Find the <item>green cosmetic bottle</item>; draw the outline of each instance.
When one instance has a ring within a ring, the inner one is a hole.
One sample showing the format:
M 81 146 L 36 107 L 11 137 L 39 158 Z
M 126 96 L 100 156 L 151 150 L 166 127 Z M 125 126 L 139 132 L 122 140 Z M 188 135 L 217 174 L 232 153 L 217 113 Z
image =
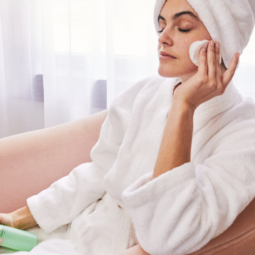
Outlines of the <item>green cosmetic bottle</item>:
M 30 251 L 36 246 L 37 242 L 37 235 L 33 233 L 26 231 L 14 228 L 4 225 L 0 225 L 0 238 L 2 239 L 2 243 L 1 246 L 4 247 L 20 251 Z

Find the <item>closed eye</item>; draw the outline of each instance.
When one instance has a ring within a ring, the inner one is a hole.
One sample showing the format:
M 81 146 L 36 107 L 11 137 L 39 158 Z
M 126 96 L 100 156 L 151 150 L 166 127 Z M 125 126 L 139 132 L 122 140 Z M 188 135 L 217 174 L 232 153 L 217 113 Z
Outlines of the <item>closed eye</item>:
M 179 29 L 180 32 L 184 32 L 185 33 L 191 31 L 189 30 L 185 30 Z M 164 30 L 160 30 L 162 31 L 158 31 L 158 33 L 162 33 Z

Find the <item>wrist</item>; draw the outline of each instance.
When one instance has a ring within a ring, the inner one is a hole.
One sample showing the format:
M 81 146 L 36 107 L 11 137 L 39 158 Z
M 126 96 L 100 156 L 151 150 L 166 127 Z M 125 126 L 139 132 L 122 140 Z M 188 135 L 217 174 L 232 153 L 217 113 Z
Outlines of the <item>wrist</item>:
M 14 225 L 15 228 L 23 230 L 33 226 L 37 225 L 37 223 L 31 213 L 28 207 L 29 206 L 25 206 L 9 214 L 12 216 Z
M 188 114 L 186 113 L 190 114 L 194 115 L 194 114 L 196 107 L 194 105 L 190 104 L 187 102 L 179 100 L 175 100 L 174 102 L 173 100 L 173 104 L 171 109 L 176 112 L 179 112 L 181 114 Z

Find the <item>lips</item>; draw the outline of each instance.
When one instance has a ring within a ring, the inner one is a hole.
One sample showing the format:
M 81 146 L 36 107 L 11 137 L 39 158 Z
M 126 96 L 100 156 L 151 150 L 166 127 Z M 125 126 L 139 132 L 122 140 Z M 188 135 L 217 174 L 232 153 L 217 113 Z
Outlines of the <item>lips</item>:
M 167 52 L 165 51 L 160 51 L 160 55 L 165 56 L 169 56 L 175 58 L 177 58 Z

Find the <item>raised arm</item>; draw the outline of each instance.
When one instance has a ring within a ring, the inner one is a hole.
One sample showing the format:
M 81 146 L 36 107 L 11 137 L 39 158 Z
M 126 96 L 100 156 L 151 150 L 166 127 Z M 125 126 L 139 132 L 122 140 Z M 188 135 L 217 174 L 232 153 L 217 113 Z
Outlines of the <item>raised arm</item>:
M 190 162 L 193 128 L 193 117 L 196 108 L 203 103 L 215 97 L 223 94 L 227 86 L 232 78 L 238 62 L 237 58 L 234 56 L 228 69 L 222 76 L 220 64 L 214 65 L 219 62 L 219 48 L 210 44 L 208 52 L 208 59 L 205 51 L 200 51 L 199 68 L 197 73 L 189 79 L 185 81 L 174 91 L 173 102 L 165 127 L 156 163 L 152 176 L 148 174 L 139 179 L 132 185 L 123 192 L 123 199 L 128 208 L 138 236 L 141 246 L 136 248 L 142 248 L 141 254 L 148 252 L 162 254 L 170 253 L 181 254 L 198 247 L 200 248 L 217 235 L 217 231 L 223 227 L 217 225 L 219 216 L 217 212 L 218 207 L 214 208 L 215 202 L 215 195 L 212 191 L 211 197 L 206 197 L 207 193 L 203 193 L 194 175 L 194 163 Z M 226 199 L 233 200 L 233 204 L 240 198 L 234 194 Z M 227 214 L 229 209 L 223 207 L 219 208 Z M 208 186 L 216 187 L 217 184 L 212 182 Z M 185 231 L 184 225 L 188 226 L 189 232 Z M 212 172 L 218 167 L 217 163 Z M 230 213 L 227 218 L 233 217 Z M 158 234 L 156 234 L 155 225 L 157 229 Z M 225 229 L 230 226 L 226 224 Z M 166 202 L 162 202 L 164 197 Z M 159 211 L 160 216 L 156 216 Z M 166 190 L 165 187 L 171 187 Z M 147 238 L 151 235 L 151 239 Z M 157 184 L 161 181 L 160 185 Z
M 1 196 L 0 213 L 9 213 L 22 207 L 26 206 L 26 199 L 31 196 L 38 193 L 47 187 L 55 181 L 68 174 L 72 169 L 80 164 L 87 162 L 91 162 L 90 153 L 92 148 L 98 140 L 102 124 L 107 116 L 108 110 L 105 110 L 82 119 L 53 127 L 12 136 L 6 138 L 0 139 L 0 163 L 1 185 Z

